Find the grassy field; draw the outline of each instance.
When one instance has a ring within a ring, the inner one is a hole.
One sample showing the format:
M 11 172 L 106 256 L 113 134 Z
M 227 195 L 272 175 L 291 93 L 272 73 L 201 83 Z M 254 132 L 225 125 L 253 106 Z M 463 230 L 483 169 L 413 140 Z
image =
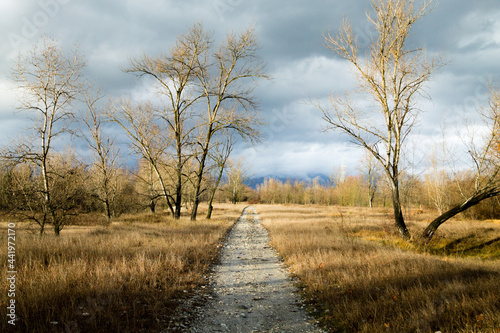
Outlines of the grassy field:
M 272 205 L 259 205 L 257 209 L 266 227 L 270 232 L 273 246 L 277 249 L 294 275 L 298 277 L 300 287 L 323 326 L 332 332 L 500 332 L 500 244 L 497 240 L 500 235 L 500 224 L 496 221 L 451 221 L 441 227 L 435 239 L 429 244 L 423 244 L 416 240 L 409 244 L 400 240 L 393 230 L 390 210 L 381 209 Z M 420 233 L 431 216 L 424 213 L 408 217 L 409 227 L 414 234 Z
M 205 283 L 204 276 L 217 254 L 224 236 L 229 228 L 240 215 L 244 205 L 217 205 L 211 221 L 190 222 L 187 215 L 179 221 L 147 215 L 125 216 L 106 226 L 70 226 L 64 229 L 58 239 L 48 231 L 43 237 L 28 229 L 26 224 L 16 223 L 16 314 L 19 319 L 14 330 L 8 323 L 5 316 L 8 285 L 5 275 L 7 271 L 7 251 L 1 250 L 0 265 L 3 273 L 0 288 L 3 292 L 0 296 L 3 318 L 0 325 L 0 332 L 154 332 L 166 328 L 180 300 L 201 284 Z M 1 249 L 7 249 L 7 223 L 1 222 Z M 204 216 L 202 210 L 199 216 Z
M 390 211 L 382 209 L 279 205 L 256 205 L 257 210 L 271 234 L 272 242 L 286 262 L 292 274 L 298 277 L 301 290 L 323 326 L 333 332 L 500 332 L 500 221 L 478 221 L 456 220 L 442 226 L 431 244 L 424 244 L 416 240 L 410 243 L 403 242 L 394 231 Z M 212 221 L 191 222 L 186 215 L 179 222 L 157 215 L 139 215 L 123 216 L 108 226 L 87 225 L 66 227 L 58 239 L 49 232 L 42 237 L 22 223 L 16 224 L 16 313 L 19 318 L 15 331 L 2 319 L 0 331 L 47 332 L 155 332 L 167 328 L 179 304 L 199 286 L 205 283 L 204 275 L 216 257 L 224 236 L 246 205 L 216 205 Z M 411 231 L 418 235 L 433 213 L 409 215 L 408 224 Z M 1 248 L 7 248 L 7 222 L 0 222 Z M 0 251 L 2 272 L 8 272 L 7 251 Z M 2 311 L 5 315 L 7 292 L 0 294 Z M 8 291 L 8 281 L 2 277 L 1 290 Z

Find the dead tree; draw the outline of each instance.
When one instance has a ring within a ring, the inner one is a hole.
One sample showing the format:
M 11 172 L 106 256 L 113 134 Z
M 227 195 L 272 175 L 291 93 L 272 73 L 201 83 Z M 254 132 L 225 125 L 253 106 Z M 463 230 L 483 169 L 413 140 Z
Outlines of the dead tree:
M 102 128 L 103 122 L 101 118 L 104 113 L 97 104 L 99 99 L 98 94 L 96 96 L 86 95 L 87 111 L 83 119 L 83 121 L 88 130 L 84 137 L 89 147 L 92 151 L 94 155 L 93 169 L 96 171 L 93 173 L 94 183 L 94 195 L 99 201 L 103 203 L 107 220 L 110 221 L 112 216 L 112 208 L 118 192 L 118 149 L 115 148 L 115 140 L 104 133 Z
M 69 124 L 74 118 L 73 104 L 82 97 L 87 88 L 82 76 L 82 71 L 85 66 L 85 61 L 75 48 L 72 53 L 66 56 L 56 42 L 51 39 L 43 39 L 36 46 L 25 55 L 21 55 L 11 74 L 21 93 L 19 100 L 19 109 L 29 112 L 31 117 L 33 134 L 36 139 L 26 138 L 15 143 L 3 156 L 7 159 L 21 163 L 28 163 L 36 166 L 41 175 L 42 210 L 41 215 L 33 218 L 39 225 L 41 234 L 43 234 L 46 223 L 52 223 L 56 235 L 58 235 L 65 222 L 66 215 L 65 210 L 55 204 L 54 199 L 53 178 L 58 176 L 51 170 L 50 161 L 53 154 L 54 140 L 69 132 Z
M 229 131 L 225 131 L 226 133 L 219 142 L 216 142 L 210 154 L 210 158 L 214 164 L 214 169 L 216 172 L 215 177 L 215 181 L 210 191 L 208 205 L 208 210 L 206 218 L 210 219 L 212 214 L 213 208 L 212 204 L 216 193 L 219 187 L 230 155 L 234 147 L 235 141 L 235 136 Z
M 366 15 L 374 28 L 370 50 L 365 54 L 361 54 L 354 34 L 349 22 L 345 20 L 338 34 L 325 36 L 328 47 L 352 66 L 358 77 L 358 97 L 362 99 L 368 97 L 376 107 L 371 110 L 356 104 L 351 96 L 340 97 L 332 96 L 330 108 L 326 109 L 318 105 L 323 113 L 327 125 L 326 130 L 339 130 L 347 135 L 353 143 L 366 149 L 381 165 L 390 185 L 396 227 L 403 239 L 409 239 L 410 235 L 404 220 L 400 195 L 400 176 L 403 168 L 402 155 L 406 140 L 410 134 L 419 115 L 417 100 L 423 93 L 425 85 L 433 74 L 443 63 L 440 58 L 429 59 L 422 48 L 411 49 L 406 46 L 411 29 L 417 21 L 429 12 L 430 2 L 424 3 L 422 7 L 416 8 L 413 1 L 387 0 L 375 0 L 373 4 L 373 12 Z
M 480 135 L 473 133 L 470 136 L 470 140 L 467 145 L 472 170 L 471 174 L 472 184 L 470 187 L 458 186 L 464 200 L 439 216 L 432 221 L 423 232 L 423 237 L 426 241 L 430 241 L 438 228 L 442 224 L 458 214 L 472 207 L 489 198 L 500 196 L 500 92 L 493 87 L 490 87 L 490 94 L 489 107 L 484 109 L 479 110 L 485 126 L 488 130 Z
M 183 185 L 186 181 L 184 173 L 185 164 L 194 156 L 190 153 L 191 135 L 194 129 L 194 125 L 188 122 L 194 118 L 192 106 L 201 96 L 194 91 L 194 81 L 196 77 L 208 64 L 207 53 L 211 44 L 211 38 L 203 30 L 201 25 L 197 24 L 192 27 L 188 33 L 179 37 L 169 53 L 154 58 L 146 55 L 131 60 L 126 72 L 135 74 L 140 77 L 152 77 L 157 85 L 157 91 L 166 101 L 165 105 L 157 110 L 158 114 L 164 122 L 168 132 L 160 135 L 168 135 L 172 137 L 173 153 L 175 160 L 173 165 L 174 183 L 174 191 L 171 197 L 171 201 L 174 206 L 174 216 L 177 220 L 181 215 Z
M 379 166 L 372 154 L 366 153 L 362 161 L 362 165 L 360 169 L 362 173 L 366 183 L 368 191 L 369 207 L 373 209 L 373 204 L 375 196 L 377 192 L 380 179 L 380 171 Z
M 141 105 L 134 105 L 128 101 L 122 101 L 116 105 L 106 108 L 106 114 L 109 119 L 118 124 L 123 129 L 130 141 L 134 150 L 142 156 L 148 163 L 156 175 L 172 216 L 175 216 L 175 196 L 167 177 L 165 173 L 167 160 L 167 152 L 172 140 L 171 136 L 162 129 L 159 125 L 154 106 L 148 103 Z
M 203 101 L 205 105 L 205 110 L 201 116 L 201 123 L 198 127 L 198 140 L 197 144 L 198 150 L 197 157 L 199 164 L 195 175 L 194 202 L 191 214 L 191 220 L 196 220 L 197 212 L 201 194 L 203 193 L 202 184 L 208 156 L 213 144 L 213 138 L 219 131 L 226 130 L 235 131 L 246 140 L 255 140 L 259 137 L 258 127 L 261 123 L 256 112 L 257 103 L 253 91 L 256 79 L 269 77 L 264 73 L 264 66 L 257 54 L 258 45 L 254 30 L 250 28 L 237 35 L 233 33 L 228 35 L 225 42 L 221 44 L 211 56 L 213 60 L 210 66 L 203 66 L 201 62 L 199 66 L 200 70 L 197 74 L 197 79 L 201 90 Z

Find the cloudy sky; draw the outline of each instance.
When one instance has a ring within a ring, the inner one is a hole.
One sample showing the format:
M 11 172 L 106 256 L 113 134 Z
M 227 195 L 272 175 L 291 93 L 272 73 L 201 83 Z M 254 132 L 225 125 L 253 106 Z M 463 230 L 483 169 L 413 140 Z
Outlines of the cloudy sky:
M 314 0 L 310 1 L 288 0 L 206 0 L 190 0 L 182 1 L 158 0 L 1 0 L 0 5 L 0 145 L 6 144 L 28 125 L 27 114 L 15 112 L 16 101 L 15 88 L 8 77 L 17 55 L 31 48 L 41 36 L 48 35 L 59 41 L 64 49 L 71 49 L 77 42 L 88 63 L 86 73 L 89 78 L 104 89 L 109 96 L 135 96 L 144 90 L 144 83 L 121 71 L 130 58 L 145 53 L 155 55 L 168 50 L 178 35 L 185 33 L 195 23 L 200 22 L 220 40 L 229 32 L 242 30 L 250 25 L 255 26 L 261 46 L 260 54 L 267 64 L 267 71 L 273 77 L 272 81 L 260 83 L 257 92 L 261 102 L 261 112 L 266 121 L 263 142 L 252 148 L 241 144 L 234 157 L 243 156 L 249 161 L 254 176 L 275 175 L 303 177 L 318 173 L 329 174 L 343 163 L 350 171 L 356 168 L 362 153 L 339 134 L 322 132 L 323 122 L 319 111 L 309 103 L 310 99 L 325 100 L 330 93 L 342 93 L 354 88 L 353 74 L 348 65 L 325 48 L 323 35 L 337 31 L 343 17 L 349 17 L 361 44 L 367 40 L 370 27 L 366 22 L 365 11 L 370 8 L 370 1 Z M 412 140 L 419 151 L 426 152 L 440 137 L 443 121 L 451 128 L 468 113 L 473 114 L 475 107 L 487 102 L 486 87 L 488 79 L 500 84 L 500 0 L 439 0 L 433 12 L 420 21 L 413 31 L 411 44 L 424 46 L 432 54 L 443 54 L 450 63 L 434 76 L 427 89 L 430 100 L 423 100 L 420 106 L 423 111 L 419 125 Z

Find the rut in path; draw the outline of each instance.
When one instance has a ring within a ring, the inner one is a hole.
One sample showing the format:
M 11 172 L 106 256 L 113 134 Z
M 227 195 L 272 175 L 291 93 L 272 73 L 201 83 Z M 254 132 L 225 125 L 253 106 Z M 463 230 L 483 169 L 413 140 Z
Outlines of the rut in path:
M 262 226 L 254 207 L 247 207 L 232 229 L 221 254 L 221 263 L 215 267 L 213 276 L 214 298 L 201 309 L 189 332 L 324 332 L 315 326 L 305 312 L 288 273 L 282 268 L 278 257 L 274 250 L 268 245 L 269 237 L 266 229 Z

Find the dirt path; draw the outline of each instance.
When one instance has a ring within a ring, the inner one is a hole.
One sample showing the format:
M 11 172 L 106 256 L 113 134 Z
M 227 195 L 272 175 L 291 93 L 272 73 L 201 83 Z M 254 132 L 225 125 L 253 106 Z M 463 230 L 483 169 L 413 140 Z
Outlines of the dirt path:
M 254 207 L 246 207 L 233 228 L 222 251 L 221 262 L 215 269 L 212 281 L 214 285 L 214 296 L 205 306 L 200 309 L 196 320 L 188 331 L 193 332 L 323 332 L 311 324 L 312 320 L 306 314 L 295 291 L 293 284 L 286 271 L 282 268 L 277 255 L 272 248 L 268 246 L 269 238 L 267 231 L 263 228 Z

